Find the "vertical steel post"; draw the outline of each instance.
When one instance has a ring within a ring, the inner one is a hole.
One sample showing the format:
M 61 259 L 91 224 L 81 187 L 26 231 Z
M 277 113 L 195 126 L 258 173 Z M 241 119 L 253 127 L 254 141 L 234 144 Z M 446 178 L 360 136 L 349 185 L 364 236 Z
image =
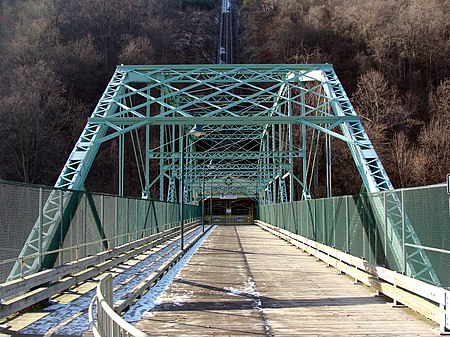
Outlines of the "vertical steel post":
M 87 244 L 86 246 L 87 240 L 87 220 L 88 206 L 88 202 L 87 198 L 86 193 L 83 193 L 84 197 L 84 201 L 83 206 L 84 209 L 83 214 L 83 229 L 84 227 L 83 236 L 83 240 L 84 248 L 83 250 L 84 254 L 83 258 L 87 256 Z
M 383 195 L 383 201 L 384 207 L 383 205 L 384 221 L 384 266 L 388 265 L 387 264 L 387 223 L 387 212 L 386 208 L 387 204 L 386 199 L 387 199 L 386 194 L 388 193 L 384 192 Z
M 332 196 L 332 175 L 331 177 L 332 172 L 331 153 L 331 137 L 329 134 L 325 134 L 326 157 L 326 182 L 327 198 L 333 197 Z M 328 124 L 327 127 L 329 126 Z
M 289 153 L 289 168 L 290 172 L 289 181 L 289 201 L 292 202 L 294 201 L 294 170 L 293 149 L 293 125 L 289 123 L 288 127 L 288 131 Z M 288 90 L 288 97 L 289 101 L 288 106 L 288 116 L 292 116 L 292 106 L 291 87 L 289 87 Z
M 185 203 L 188 204 L 192 204 L 193 199 L 192 186 L 193 181 L 192 178 L 193 174 L 192 167 L 192 156 L 188 155 L 193 152 L 192 151 L 192 142 L 190 137 L 186 137 L 186 156 L 185 171 L 185 175 L 187 180 L 187 184 L 185 184 L 184 199 Z
M 405 221 L 404 202 L 404 194 L 402 190 L 400 191 L 401 195 L 401 213 L 402 233 L 402 244 L 403 262 L 402 269 L 403 274 L 406 274 L 406 255 L 405 236 Z M 415 275 L 414 275 L 410 275 L 408 276 L 415 277 Z
M 113 248 L 117 247 L 119 245 L 118 230 L 119 215 L 118 206 L 118 197 L 115 197 L 115 216 L 114 231 L 115 235 L 114 233 L 115 240 L 114 241 L 114 246 Z
M 105 224 L 104 219 L 104 196 L 102 193 L 101 198 L 101 202 L 100 207 L 101 205 L 100 211 L 101 227 L 104 233 Z M 103 248 L 104 246 L 102 242 L 100 245 L 100 250 L 103 250 L 102 246 Z M 108 249 L 110 249 L 109 244 L 108 245 Z
M 274 154 L 276 150 L 276 142 L 275 125 L 271 125 L 272 141 L 272 151 L 273 155 L 272 160 L 272 166 L 273 166 L 271 171 L 273 181 L 272 188 L 273 188 L 272 193 L 272 203 L 276 203 L 277 201 L 277 188 L 275 178 L 277 174 L 276 169 L 276 161 L 278 156 Z
M 349 235 L 349 226 L 350 228 L 349 219 L 349 211 L 348 196 L 345 196 L 345 203 L 346 221 L 346 247 L 347 253 L 350 253 L 349 240 L 350 242 Z
M 145 125 L 145 188 L 144 195 L 146 198 L 150 198 L 150 152 L 151 148 L 150 131 L 150 124 Z M 150 104 L 149 102 L 146 106 L 146 117 L 149 118 L 150 116 Z M 147 89 L 147 94 L 149 98 L 150 96 L 150 89 Z
M 333 199 L 332 200 L 332 205 L 333 223 L 333 247 L 336 248 L 336 235 L 337 219 L 336 212 L 335 201 L 337 200 Z
M 160 189 L 159 194 L 159 199 L 160 201 L 164 201 L 164 193 L 165 185 L 164 187 L 165 177 L 164 161 L 164 157 L 161 153 L 160 157 L 159 164 L 159 185 Z M 163 152 L 164 150 L 165 134 L 165 130 L 166 126 L 161 124 L 160 129 L 160 144 L 159 146 L 160 152 Z M 163 106 L 161 106 L 161 112 L 165 111 L 164 110 Z
M 321 204 L 322 202 L 322 227 L 323 225 L 322 231 L 322 235 L 323 235 L 322 239 L 322 243 L 329 245 L 329 244 L 327 241 L 327 233 L 326 222 L 327 218 L 326 213 L 326 209 L 325 200 L 322 199 Z
M 209 225 L 211 226 L 213 223 L 212 205 L 212 179 L 210 179 L 210 198 L 209 209 L 210 209 L 209 213 L 210 217 L 210 221 Z
M 268 189 L 269 187 L 267 179 L 270 173 L 268 170 L 269 164 L 268 166 L 269 160 L 268 156 L 269 152 L 269 145 L 268 147 L 269 140 L 268 131 L 266 130 L 265 138 L 266 138 L 263 142 L 264 162 L 263 170 L 265 178 L 264 181 L 264 186 L 266 186 L 264 189 L 264 204 L 266 205 L 272 202 L 268 200 Z
M 307 164 L 306 151 L 307 147 L 306 130 L 306 125 L 302 124 L 302 147 L 301 151 L 303 152 L 302 168 L 303 188 L 302 195 L 304 199 L 309 194 L 307 182 Z M 305 102 L 305 93 L 303 89 L 301 92 L 301 115 L 304 116 L 306 115 Z
M 283 161 L 282 150 L 283 149 L 282 142 L 282 126 L 283 128 L 282 124 L 278 125 L 278 150 L 279 152 L 277 160 L 278 160 L 277 166 L 279 167 L 278 172 L 279 179 L 278 190 L 279 197 L 278 198 L 281 203 L 284 203 L 285 201 L 284 199 L 286 190 L 285 192 L 281 189 L 284 187 L 283 184 L 284 183 L 282 177 L 283 175 L 281 165 Z
M 118 138 L 119 148 L 118 169 L 118 195 L 123 197 L 124 193 L 124 147 L 125 143 L 124 141 L 125 137 L 122 133 Z
M 179 130 L 180 135 L 180 139 L 179 143 L 180 147 L 180 166 L 179 164 L 180 170 L 179 199 L 180 211 L 179 209 L 180 217 L 181 240 L 181 250 L 184 250 L 184 126 L 180 126 Z
M 206 199 L 205 198 L 205 179 L 203 175 L 202 184 L 202 193 L 201 197 L 202 207 L 202 232 L 206 231 L 205 230 L 205 206 L 204 204 Z
M 41 270 L 43 257 L 42 258 L 43 248 L 43 221 L 44 223 L 43 214 L 43 209 L 44 205 L 43 198 L 43 189 L 41 186 L 39 189 L 39 238 L 38 243 L 39 263 L 39 270 Z
M 63 248 L 63 243 L 64 239 L 63 234 L 63 220 L 64 208 L 64 194 L 63 190 L 60 190 L 59 206 L 60 218 L 61 219 L 59 223 L 60 227 L 59 250 L 60 249 L 61 250 Z M 58 253 L 59 261 L 59 265 L 62 265 L 63 261 L 63 251 L 60 251 L 59 254 Z

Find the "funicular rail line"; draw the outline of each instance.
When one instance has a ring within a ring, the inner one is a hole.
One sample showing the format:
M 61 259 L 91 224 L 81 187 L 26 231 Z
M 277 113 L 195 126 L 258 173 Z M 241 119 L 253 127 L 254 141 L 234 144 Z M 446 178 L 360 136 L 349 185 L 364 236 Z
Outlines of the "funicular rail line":
M 235 34 L 236 30 L 236 25 L 237 17 L 235 5 L 233 4 L 232 0 L 222 0 L 220 8 L 219 29 L 218 47 L 217 54 L 217 64 L 231 64 L 235 63 L 235 59 L 237 43 L 236 42 L 237 34 Z
M 86 267 L 86 261 L 79 261 L 80 266 L 72 274 L 61 273 L 58 269 L 42 272 L 41 275 L 30 276 L 25 280 L 19 280 L 15 282 L 30 290 L 23 295 L 17 294 L 21 287 L 13 287 L 10 282 L 2 286 L 2 294 L 16 292 L 16 296 L 0 306 L 2 316 L 16 314 L 6 318 L 0 324 L 10 326 L 8 330 L 0 332 L 15 334 L 31 334 L 44 335 L 50 333 L 66 335 L 81 335 L 89 329 L 87 313 L 88 306 L 95 293 L 96 279 L 101 279 L 104 272 L 108 272 L 114 274 L 114 308 L 119 313 L 125 311 L 132 303 L 176 262 L 182 253 L 180 246 L 179 230 L 172 229 L 165 232 L 145 238 L 147 242 L 141 240 L 115 248 L 114 256 L 109 252 L 105 252 L 100 258 L 96 256 L 84 259 L 99 262 Z M 186 225 L 184 237 L 186 248 L 202 236 L 203 231 L 199 221 Z M 34 303 L 51 298 L 53 303 L 49 303 L 31 312 L 16 312 Z M 37 289 L 31 289 L 28 284 L 33 284 L 33 277 L 41 282 Z M 53 275 L 55 281 L 47 284 L 49 276 Z

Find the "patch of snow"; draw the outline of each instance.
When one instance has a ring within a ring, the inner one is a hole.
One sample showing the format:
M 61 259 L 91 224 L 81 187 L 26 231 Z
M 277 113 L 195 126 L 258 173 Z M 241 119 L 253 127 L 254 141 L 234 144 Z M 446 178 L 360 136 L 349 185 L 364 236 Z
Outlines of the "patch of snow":
M 146 317 L 152 309 L 161 303 L 160 297 L 172 282 L 176 278 L 183 267 L 187 263 L 203 242 L 210 234 L 214 230 L 215 226 L 198 241 L 194 245 L 159 281 L 125 313 L 123 317 L 125 320 L 133 324 L 145 316 Z
M 225 287 L 226 292 L 224 292 L 228 295 L 235 296 L 245 296 L 245 293 L 241 291 L 231 287 Z
M 158 251 L 146 258 L 117 276 L 113 279 L 113 283 L 117 285 L 113 295 L 114 300 L 117 301 L 125 296 L 140 282 L 163 264 L 176 252 L 178 252 L 180 245 L 180 241 L 179 239 L 172 242 Z M 81 335 L 89 329 L 88 314 L 85 313 L 64 326 L 57 331 L 57 334 L 63 335 L 67 335 L 76 333 Z M 195 239 L 201 230 L 197 229 L 185 237 L 186 242 L 190 242 Z
M 252 306 L 254 309 L 258 311 L 263 322 L 266 337 L 267 336 L 272 336 L 271 332 L 270 331 L 270 326 L 267 317 L 263 308 L 259 292 L 258 291 L 255 283 L 251 276 L 248 276 L 247 283 L 246 292 L 248 292 L 254 299 Z
M 96 287 L 71 302 L 63 304 L 54 304 L 47 307 L 44 311 L 50 311 L 52 312 L 19 331 L 22 334 L 31 334 L 44 335 L 61 323 L 69 320 L 77 314 L 83 313 L 56 331 L 56 335 L 82 336 L 89 328 L 88 316 L 87 311 L 92 298 L 95 295 Z M 178 251 L 177 247 L 180 247 L 180 239 L 176 239 L 136 264 L 118 274 L 113 280 L 114 292 L 114 299 L 115 301 L 125 296 L 132 288 L 149 275 L 171 257 L 174 253 Z M 191 242 L 201 233 L 201 228 L 198 228 L 185 236 L 186 245 Z M 154 287 L 162 288 L 158 284 Z

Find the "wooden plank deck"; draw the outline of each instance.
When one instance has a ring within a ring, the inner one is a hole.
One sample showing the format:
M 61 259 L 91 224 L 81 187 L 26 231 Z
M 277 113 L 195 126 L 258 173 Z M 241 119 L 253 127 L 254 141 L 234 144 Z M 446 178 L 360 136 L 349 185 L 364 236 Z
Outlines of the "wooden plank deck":
M 344 275 L 338 275 L 337 271 L 260 228 L 253 226 L 219 226 L 211 234 L 161 297 L 160 302 L 151 312 L 145 314 L 136 326 L 152 336 L 324 336 L 439 336 L 439 326 L 406 308 L 393 308 L 386 297 L 375 297 L 371 289 L 361 284 L 353 284 L 353 279 Z

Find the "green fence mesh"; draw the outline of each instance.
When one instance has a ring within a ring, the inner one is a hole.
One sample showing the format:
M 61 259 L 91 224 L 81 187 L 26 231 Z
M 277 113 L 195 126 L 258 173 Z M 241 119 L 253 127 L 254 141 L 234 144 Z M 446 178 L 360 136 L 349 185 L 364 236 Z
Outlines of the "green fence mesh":
M 449 201 L 445 185 L 430 186 L 371 194 L 364 194 L 302 201 L 298 202 L 260 206 L 257 211 L 258 219 L 333 247 L 374 263 L 439 286 L 450 287 L 450 224 Z M 433 280 L 424 277 L 424 270 L 430 266 L 437 277 Z M 422 266 L 423 259 L 428 262 L 429 266 Z M 416 259 L 420 255 L 422 259 Z
M 157 201 L 100 194 L 91 194 L 89 199 L 87 193 L 64 190 L 58 190 L 54 188 L 0 181 L 0 229 L 2 234 L 0 238 L 0 283 L 5 282 L 15 262 L 6 260 L 17 258 L 39 216 L 39 209 L 51 193 L 55 191 L 59 194 L 57 207 L 64 208 L 73 194 L 78 192 L 80 200 L 75 212 L 70 220 L 70 226 L 61 248 L 66 248 L 58 254 L 57 265 L 98 253 L 106 249 L 105 245 L 109 244 L 111 248 L 124 243 L 180 225 L 180 204 Z M 184 205 L 184 220 L 193 219 L 201 217 L 201 207 L 193 205 Z M 100 221 L 95 221 L 95 211 Z M 106 238 L 109 242 L 101 242 L 102 238 Z M 59 218 L 56 223 L 63 225 Z

